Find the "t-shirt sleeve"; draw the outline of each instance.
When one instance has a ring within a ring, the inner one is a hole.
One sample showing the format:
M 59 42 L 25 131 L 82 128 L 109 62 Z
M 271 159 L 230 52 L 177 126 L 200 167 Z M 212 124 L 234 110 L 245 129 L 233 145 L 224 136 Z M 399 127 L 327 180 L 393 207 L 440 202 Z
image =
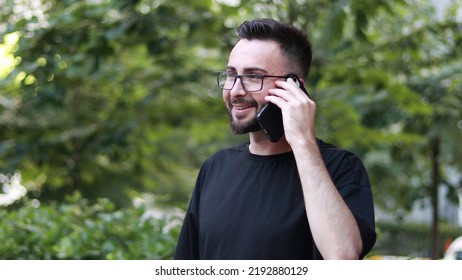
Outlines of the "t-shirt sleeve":
M 196 260 L 200 258 L 199 251 L 199 223 L 198 218 L 200 195 L 200 191 L 201 179 L 203 174 L 203 167 L 199 173 L 197 180 L 195 188 L 191 198 L 189 206 L 185 216 L 178 240 L 177 245 L 175 252 L 174 259 L 177 260 Z
M 362 252 L 360 256 L 362 260 L 372 248 L 376 241 L 375 222 L 375 218 L 372 195 L 369 178 L 366 170 L 362 162 L 356 155 L 348 153 L 334 174 L 333 180 L 337 187 L 338 191 L 353 214 L 358 225 L 362 240 L 363 246 Z
M 376 241 L 375 222 L 375 215 L 370 180 L 366 169 L 363 163 L 358 156 L 346 150 L 338 149 L 331 145 L 320 141 L 320 147 L 323 157 L 324 162 L 334 184 L 355 218 L 361 235 L 363 246 L 360 259 L 364 258 L 374 245 Z
M 196 222 L 193 215 L 191 214 L 190 207 L 186 213 L 182 227 L 175 252 L 174 259 L 179 260 L 190 260 L 199 259 L 198 240 L 198 232 Z

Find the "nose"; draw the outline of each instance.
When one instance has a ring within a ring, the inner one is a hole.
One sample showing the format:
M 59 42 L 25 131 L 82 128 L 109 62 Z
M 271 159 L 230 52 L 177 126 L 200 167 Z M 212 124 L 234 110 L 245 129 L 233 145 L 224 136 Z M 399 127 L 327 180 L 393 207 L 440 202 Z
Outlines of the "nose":
M 235 83 L 233 87 L 230 91 L 231 96 L 236 96 L 245 95 L 246 93 L 242 85 L 242 81 L 240 77 L 238 77 L 235 82 Z

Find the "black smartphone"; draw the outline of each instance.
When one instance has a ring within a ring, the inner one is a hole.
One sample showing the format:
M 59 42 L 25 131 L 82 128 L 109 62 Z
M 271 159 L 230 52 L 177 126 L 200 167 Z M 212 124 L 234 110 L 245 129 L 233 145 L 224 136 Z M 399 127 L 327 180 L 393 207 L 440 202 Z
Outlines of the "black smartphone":
M 281 110 L 278 106 L 273 103 L 269 102 L 269 103 L 265 105 L 262 109 L 257 115 L 257 119 L 260 125 L 264 131 L 266 135 L 271 142 L 276 142 L 280 140 L 284 133 L 282 114 Z M 305 88 L 301 83 L 296 75 L 294 73 L 288 77 L 292 78 L 307 95 L 311 99 L 310 95 Z

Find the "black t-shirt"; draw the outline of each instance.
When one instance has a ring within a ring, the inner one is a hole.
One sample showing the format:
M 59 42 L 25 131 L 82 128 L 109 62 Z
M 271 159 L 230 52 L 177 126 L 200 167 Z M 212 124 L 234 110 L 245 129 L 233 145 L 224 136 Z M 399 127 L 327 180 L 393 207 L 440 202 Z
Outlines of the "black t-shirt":
M 205 161 L 199 173 L 188 211 L 187 211 L 176 249 L 175 259 L 323 259 L 315 245 L 310 231 L 305 209 L 301 185 L 294 156 L 292 152 L 277 155 L 265 156 L 254 155 L 249 152 L 248 143 L 236 147 L 220 151 Z M 369 252 L 376 240 L 373 203 L 369 180 L 366 170 L 358 157 L 351 153 L 318 140 L 318 144 L 325 164 L 331 177 L 339 192 L 352 212 L 358 224 L 363 242 L 362 258 Z

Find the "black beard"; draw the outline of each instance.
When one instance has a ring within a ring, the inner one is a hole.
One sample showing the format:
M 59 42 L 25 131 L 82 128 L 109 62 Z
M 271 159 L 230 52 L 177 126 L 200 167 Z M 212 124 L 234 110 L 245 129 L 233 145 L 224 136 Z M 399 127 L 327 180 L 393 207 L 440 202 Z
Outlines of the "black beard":
M 245 134 L 250 132 L 254 132 L 258 131 L 262 129 L 256 117 L 247 122 L 243 123 L 238 120 L 233 119 L 232 115 L 230 114 L 229 113 L 230 123 L 231 129 L 234 134 L 239 135 Z
M 246 122 L 241 121 L 238 119 L 233 118 L 230 108 L 229 112 L 229 116 L 231 129 L 234 134 L 240 135 L 245 134 L 250 132 L 254 132 L 258 131 L 262 129 L 256 117 Z M 229 103 L 227 107 L 232 108 L 232 104 L 235 103 L 246 104 L 249 106 L 259 107 L 256 101 L 254 100 L 247 100 L 243 99 L 239 100 L 237 98 L 233 98 Z

